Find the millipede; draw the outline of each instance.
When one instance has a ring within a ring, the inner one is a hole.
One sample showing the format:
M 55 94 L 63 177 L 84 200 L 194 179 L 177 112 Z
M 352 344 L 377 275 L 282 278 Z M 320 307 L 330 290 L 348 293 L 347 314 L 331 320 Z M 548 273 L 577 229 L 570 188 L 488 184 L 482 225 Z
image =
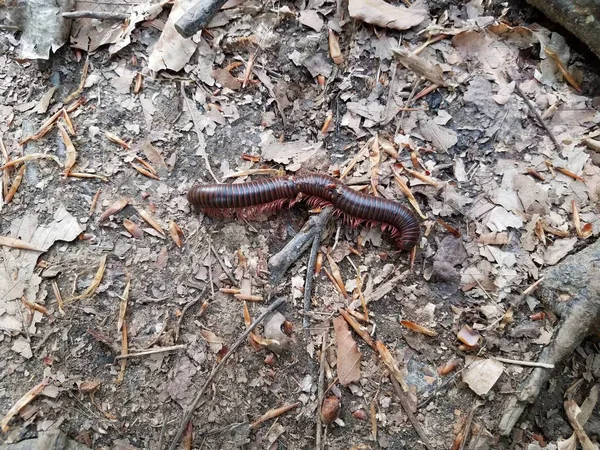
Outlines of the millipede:
M 203 184 L 193 186 L 188 193 L 188 201 L 194 207 L 212 216 L 227 216 L 235 214 L 242 216 L 250 216 L 256 211 L 272 213 L 286 206 L 291 206 L 301 200 L 313 207 L 333 206 L 336 214 L 344 216 L 354 227 L 364 222 L 370 226 L 381 225 L 383 230 L 389 230 L 397 248 L 408 252 L 417 245 L 420 237 L 420 225 L 418 219 L 407 207 L 396 201 L 359 192 L 349 187 L 339 180 L 322 173 L 311 173 L 307 174 L 277 177 L 236 184 Z

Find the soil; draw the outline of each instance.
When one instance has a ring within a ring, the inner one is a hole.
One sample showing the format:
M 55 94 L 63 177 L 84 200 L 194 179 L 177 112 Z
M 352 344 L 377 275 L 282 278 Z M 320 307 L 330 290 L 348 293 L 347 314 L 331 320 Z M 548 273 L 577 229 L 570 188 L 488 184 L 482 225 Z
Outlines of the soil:
M 138 34 L 132 44 L 111 58 L 103 48 L 90 56 L 90 72 L 98 74 L 98 82 L 83 92 L 89 101 L 73 116 L 79 173 L 89 168 L 110 180 L 63 178 L 52 160 L 30 162 L 16 198 L 0 212 L 0 235 L 7 236 L 28 213 L 36 216 L 39 224 L 50 224 L 60 204 L 78 220 L 88 238 L 57 243 L 41 256 L 36 271 L 42 278 L 35 300 L 50 310 L 22 335 L 32 347 L 31 358 L 12 350 L 18 333 L 4 331 L 0 339 L 0 416 L 26 392 L 47 376 L 55 387 L 23 409 L 3 438 L 6 444 L 33 437 L 48 429 L 59 428 L 70 437 L 96 449 L 158 448 L 159 441 L 169 444 L 191 400 L 221 356 L 218 347 L 231 345 L 244 330 L 243 302 L 218 290 L 232 284 L 209 250 L 212 245 L 237 279 L 252 272 L 252 294 L 263 295 L 268 276 L 259 270 L 298 232 L 311 214 L 305 206 L 295 206 L 271 216 L 247 221 L 213 218 L 191 210 L 185 196 L 193 183 L 213 181 L 198 150 L 198 140 L 181 92 L 195 103 L 202 94 L 212 103 L 235 104 L 240 118 L 215 127 L 212 135 L 205 133 L 207 157 L 217 177 L 246 166 L 241 154 L 259 155 L 266 112 L 276 116 L 269 128 L 281 141 L 322 141 L 324 150 L 313 164 L 322 168 L 343 167 L 366 142 L 338 123 L 347 110 L 338 86 L 352 67 L 363 75 L 353 80 L 352 91 L 360 98 L 374 96 L 385 102 L 387 91 L 373 94 L 379 70 L 389 76 L 389 61 L 378 62 L 367 53 L 352 56 L 320 104 L 318 84 L 305 67 L 295 65 L 288 56 L 295 50 L 327 53 L 326 28 L 317 35 L 290 17 L 273 29 L 278 41 L 256 63 L 287 84 L 287 99 L 293 104 L 284 123 L 269 92 L 258 84 L 223 93 L 198 81 L 194 69 L 145 78 L 141 94 L 152 101 L 156 113 L 148 120 L 137 94 L 119 92 L 110 81 L 118 64 L 137 72 L 147 63 L 148 47 Z M 472 353 L 461 348 L 455 336 L 465 323 L 487 323 L 479 308 L 487 302 L 486 296 L 463 292 L 457 277 L 439 272 L 427 281 L 423 275 L 434 254 L 418 251 L 413 268 L 406 253 L 394 253 L 392 239 L 363 227 L 353 228 L 334 221 L 322 248 L 360 246 L 360 254 L 349 257 L 373 278 L 407 272 L 401 284 L 369 306 L 376 325 L 376 337 L 394 352 L 420 404 L 415 414 L 435 448 L 450 448 L 461 424 L 477 404 L 472 434 L 482 433 L 465 448 L 525 449 L 537 434 L 549 443 L 572 434 L 562 407 L 564 391 L 585 374 L 590 355 L 598 355 L 598 338 L 590 338 L 556 373 L 542 397 L 523 416 L 519 426 L 523 433 L 508 439 L 495 434 L 504 399 L 516 389 L 528 370 L 505 371 L 489 394 L 478 396 L 457 376 L 440 377 L 437 367 Z M 275 294 L 288 299 L 280 311 L 293 325 L 293 343 L 281 355 L 243 344 L 214 382 L 194 415 L 192 448 L 231 448 L 304 449 L 315 448 L 316 386 L 321 336 L 344 301 L 322 270 L 316 277 L 311 312 L 311 344 L 303 340 L 301 290 L 293 279 L 306 275 L 307 253 L 290 270 Z M 374 448 L 424 448 L 398 400 L 379 357 L 360 339 L 356 339 L 362 357 L 360 381 L 345 387 L 329 375 L 325 384 L 342 402 L 340 421 L 325 428 L 325 449 Z M 37 63 L 16 61 L 9 48 L 0 58 L 0 98 L 10 106 L 38 99 L 56 85 L 55 99 L 63 99 L 77 88 L 85 58 L 69 47 L 60 48 L 43 71 Z M 493 121 L 471 103 L 449 102 L 447 91 L 435 91 L 420 101 L 432 116 L 442 108 L 450 113 L 459 140 L 450 150 L 432 155 L 440 169 L 434 176 L 452 180 L 454 159 L 461 155 L 468 171 L 476 165 L 494 165 L 499 158 L 492 139 L 480 144 Z M 514 304 L 514 321 L 505 332 L 492 329 L 485 335 L 486 351 L 519 347 L 533 359 L 540 349 L 531 343 L 527 328 L 531 311 L 517 296 L 532 280 L 525 280 L 497 302 L 504 311 Z M 149 140 L 167 163 L 157 181 L 134 171 L 126 151 L 104 137 L 104 130 L 136 144 Z M 118 384 L 122 335 L 117 326 L 123 294 L 129 279 L 131 283 L 126 318 L 129 352 L 138 352 L 150 347 L 186 344 L 185 349 L 128 359 L 123 381 Z M 13 123 L 1 129 L 8 151 L 16 156 L 18 139 L 35 131 L 47 115 L 16 112 Z M 105 273 L 93 297 L 66 303 L 61 315 L 51 283 L 54 279 L 65 299 L 90 287 L 102 255 L 108 255 Z M 134 206 L 152 212 L 166 232 L 166 237 L 145 233 L 137 240 L 122 228 L 125 218 L 150 229 Z M 598 63 L 574 55 L 585 75 L 582 96 L 591 98 L 600 95 Z M 51 152 L 63 161 L 67 152 L 55 129 L 44 138 L 26 145 L 25 153 Z M 511 1 L 508 19 L 513 25 L 539 23 L 543 19 L 523 2 Z M 437 337 L 433 338 L 407 331 L 398 320 L 427 321 L 434 305 Z M 247 427 L 269 409 L 300 402 L 297 408 L 252 430 Z M 361 30 L 374 28 L 356 23 L 345 26 L 340 43 L 348 50 Z M 130 205 L 100 224 L 99 215 L 118 199 L 131 198 Z M 451 244 L 448 233 L 438 226 L 427 239 L 436 250 Z M 442 218 L 469 238 L 469 220 L 459 213 Z M 475 198 L 482 190 L 478 176 L 460 185 L 460 192 Z M 184 231 L 184 246 L 179 249 L 166 231 L 173 220 Z M 600 420 L 595 415 L 585 428 L 593 439 L 600 439 Z M 347 259 L 339 259 L 344 281 L 357 275 Z M 320 128 L 330 109 L 336 124 L 324 138 Z M 430 14 L 436 18 L 449 8 L 448 2 L 431 2 Z M 396 120 L 374 129 L 393 140 Z M 532 74 L 535 59 L 523 54 L 523 75 Z M 260 302 L 248 302 L 250 316 L 257 317 L 265 306 Z M 498 132 L 521 124 L 522 119 L 509 117 Z M 431 196 L 415 193 L 421 208 L 428 209 Z M 276 4 L 271 3 L 253 18 L 259 24 Z M 596 378 L 585 375 L 580 402 Z M 486 10 L 496 17 L 505 3 L 493 2 Z M 220 68 L 235 61 L 238 52 L 226 53 Z M 328 350 L 329 371 L 335 371 L 334 346 Z M 100 188 L 101 192 L 95 212 L 89 215 L 91 201 Z M 81 384 L 99 382 L 92 397 Z M 377 433 L 374 439 L 370 413 L 377 411 Z M 543 137 L 543 131 L 529 120 L 525 126 Z M 175 325 L 183 313 L 179 337 L 175 339 Z M 367 420 L 355 418 L 356 410 L 365 410 Z M 544 22 L 544 26 L 563 34 L 560 28 Z M 201 300 L 184 312 L 184 307 L 196 298 Z M 159 30 L 143 29 L 157 38 Z M 112 346 L 97 338 L 105 335 Z M 573 251 L 588 244 L 580 241 Z

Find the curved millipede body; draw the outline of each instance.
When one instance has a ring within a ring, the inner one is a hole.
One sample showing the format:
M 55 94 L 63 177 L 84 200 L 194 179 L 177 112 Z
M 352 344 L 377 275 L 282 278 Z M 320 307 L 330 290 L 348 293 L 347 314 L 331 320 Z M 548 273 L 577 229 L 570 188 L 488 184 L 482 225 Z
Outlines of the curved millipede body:
M 408 208 L 393 200 L 369 195 L 356 191 L 334 178 L 324 174 L 316 173 L 287 177 L 278 177 L 239 184 L 210 184 L 194 186 L 187 194 L 190 204 L 210 214 L 225 213 L 229 210 L 246 211 L 255 207 L 269 211 L 274 211 L 281 208 L 287 203 L 292 204 L 299 198 L 306 200 L 309 204 L 320 206 L 332 205 L 338 212 L 346 217 L 355 225 L 364 222 L 371 224 L 379 224 L 390 230 L 397 247 L 403 250 L 410 250 L 417 244 L 420 237 L 420 226 L 416 217 Z

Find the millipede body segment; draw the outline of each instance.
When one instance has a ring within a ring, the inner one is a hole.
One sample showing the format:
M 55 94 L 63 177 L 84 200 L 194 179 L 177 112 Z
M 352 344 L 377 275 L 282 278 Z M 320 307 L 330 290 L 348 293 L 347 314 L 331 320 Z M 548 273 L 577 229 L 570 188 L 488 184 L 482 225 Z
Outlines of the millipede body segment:
M 220 215 L 235 211 L 245 213 L 254 209 L 265 211 L 275 211 L 288 204 L 290 205 L 301 199 L 312 205 L 321 206 L 332 205 L 338 213 L 343 215 L 354 225 L 366 222 L 372 225 L 378 224 L 390 230 L 397 247 L 402 250 L 410 250 L 417 244 L 420 237 L 420 225 L 418 219 L 409 209 L 398 202 L 385 198 L 373 196 L 356 191 L 334 178 L 325 174 L 316 173 L 284 177 L 277 177 L 238 184 L 209 184 L 193 186 L 188 193 L 188 200 L 191 205 L 209 214 Z

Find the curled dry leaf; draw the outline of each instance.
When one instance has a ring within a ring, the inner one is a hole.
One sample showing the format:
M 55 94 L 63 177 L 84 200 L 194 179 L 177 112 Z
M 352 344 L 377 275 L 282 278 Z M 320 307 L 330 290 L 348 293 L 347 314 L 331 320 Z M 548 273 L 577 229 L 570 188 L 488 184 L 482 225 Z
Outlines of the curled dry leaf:
M 417 324 L 411 321 L 405 320 L 401 320 L 400 323 L 407 328 L 413 331 L 433 337 L 438 335 L 439 334 L 435 331 L 431 330 L 427 328 Z
M 297 402 L 297 403 L 286 405 L 278 408 L 272 409 L 268 411 L 264 414 L 256 421 L 252 423 L 251 428 L 254 429 L 258 428 L 261 424 L 270 419 L 277 417 L 282 414 L 301 405 L 301 402 Z
M 128 150 L 132 147 L 122 139 L 114 134 L 108 131 L 105 131 L 105 135 L 110 141 L 115 143 Z
M 337 361 L 337 372 L 340 383 L 345 386 L 360 379 L 361 373 L 360 368 L 361 354 L 355 341 L 354 340 L 344 317 L 338 316 L 333 321 L 335 333 Z
M 75 164 L 77 157 L 77 153 L 75 148 L 66 130 L 63 125 L 59 122 L 57 122 L 57 126 L 66 149 L 66 157 L 64 165 L 64 170 L 65 178 L 69 174 L 72 168 Z
M 23 250 L 27 250 L 40 252 L 44 252 L 44 249 L 38 247 L 29 243 L 22 241 L 22 240 L 4 236 L 0 236 L 0 246 L 6 246 Z
M 50 159 L 54 161 L 61 167 L 63 167 L 59 160 L 55 155 L 40 153 L 31 153 L 33 154 L 28 154 L 24 156 L 10 161 L 0 167 L 0 170 L 4 170 L 7 168 L 26 162 L 34 160 L 43 159 Z
M 21 397 L 9 410 L 0 422 L 0 426 L 3 432 L 9 432 L 9 424 L 13 417 L 15 417 L 21 409 L 22 409 L 44 391 L 45 387 L 51 382 L 47 379 L 44 379 L 43 381 L 34 387 Z
M 474 330 L 466 325 L 457 333 L 457 338 L 462 342 L 469 347 L 478 347 L 481 337 L 480 333 L 478 331 Z
M 339 398 L 333 395 L 330 395 L 324 399 L 323 403 L 321 407 L 321 419 L 324 424 L 330 424 L 334 422 L 339 416 L 341 408 L 341 403 Z
M 23 164 L 17 173 L 13 182 L 5 197 L 4 202 L 6 204 L 10 203 L 14 197 L 22 181 L 26 168 L 26 164 Z M 3 178 L 8 182 L 8 176 L 5 174 Z
M 359 409 L 355 411 L 352 414 L 353 417 L 359 420 L 365 421 L 368 420 L 369 416 L 367 412 L 363 409 Z
M 459 363 L 459 359 L 455 359 L 443 365 L 438 367 L 437 371 L 440 376 L 444 376 L 447 375 L 455 370 Z
M 331 275 L 333 278 L 334 282 L 337 286 L 339 290 L 346 299 L 348 294 L 345 288 L 345 284 L 343 280 L 340 268 L 330 255 L 327 253 L 327 257 L 331 270 Z
M 177 246 L 180 248 L 182 247 L 182 240 L 184 236 L 183 232 L 179 226 L 173 221 L 171 221 L 169 225 L 169 232 L 171 237 Z
M 93 279 L 89 287 L 81 294 L 77 296 L 71 298 L 66 301 L 73 301 L 91 297 L 93 296 L 96 290 L 100 284 L 104 275 L 105 270 L 106 266 L 107 255 L 105 253 L 102 257 L 98 268 L 96 274 Z
M 145 221 L 150 225 L 159 233 L 160 233 L 164 238 L 165 234 L 161 226 L 156 221 L 149 212 L 146 211 L 140 208 L 136 207 L 136 210 L 140 216 Z
M 381 0 L 350 0 L 348 6 L 349 13 L 352 18 L 361 20 L 367 23 L 387 28 L 399 30 L 406 30 L 419 24 L 429 17 L 429 14 L 425 2 L 421 0 L 417 0 L 409 7 L 395 7 Z
M 404 391 L 407 392 L 409 391 L 408 385 L 406 383 L 399 369 L 396 361 L 387 347 L 380 341 L 376 341 L 377 349 L 384 363 L 392 375 L 401 386 Z
M 143 230 L 135 223 L 128 219 L 124 219 L 123 224 L 124 226 L 130 234 L 134 237 L 140 240 L 143 236 Z
M 128 205 L 130 200 L 127 198 L 123 198 L 118 200 L 110 206 L 101 215 L 98 222 L 102 222 L 107 219 L 111 216 L 119 212 Z
M 339 65 L 343 63 L 344 59 L 340 47 L 338 38 L 332 29 L 328 29 L 329 41 L 329 47 L 330 55 L 334 63 Z

